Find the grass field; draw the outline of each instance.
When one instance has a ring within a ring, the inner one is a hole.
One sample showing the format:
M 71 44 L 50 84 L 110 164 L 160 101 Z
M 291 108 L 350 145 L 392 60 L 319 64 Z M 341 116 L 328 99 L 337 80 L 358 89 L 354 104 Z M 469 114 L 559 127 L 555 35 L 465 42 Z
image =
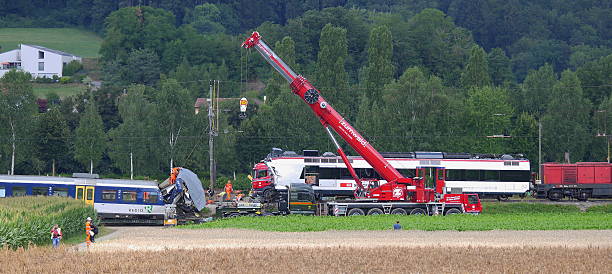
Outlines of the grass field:
M 37 98 L 47 98 L 47 95 L 51 93 L 55 93 L 61 98 L 82 93 L 86 91 L 87 87 L 82 84 L 60 84 L 56 83 L 52 84 L 41 84 L 35 83 L 37 84 L 33 84 L 33 88 L 34 94 Z
M 244 217 L 218 220 L 208 223 L 193 225 L 181 226 L 182 228 L 195 229 L 218 228 L 237 228 L 270 231 L 296 232 L 301 231 L 350 230 L 389 230 L 398 219 L 405 229 L 432 231 L 437 230 L 475 231 L 498 230 L 570 230 L 593 229 L 612 229 L 612 214 L 606 212 L 605 207 L 595 209 L 590 212 L 581 213 L 576 206 L 568 205 L 535 204 L 517 203 L 484 203 L 484 214 L 478 215 L 427 216 L 403 216 L 393 215 L 342 217 L 320 216 L 302 216 L 298 215 L 265 217 Z
M 79 252 L 67 249 L 53 250 L 49 248 L 33 248 L 26 250 L 0 250 L 0 257 L 9 259 L 2 263 L 2 272 L 13 273 L 170 273 L 174 272 L 213 273 L 493 273 L 609 273 L 612 267 L 610 256 L 612 249 L 595 247 L 585 248 L 552 247 L 534 248 L 447 247 L 431 247 L 409 248 L 404 247 L 382 248 L 364 248 L 327 247 L 323 248 L 246 248 L 242 249 L 228 248 L 184 250 L 132 251 L 128 248 L 114 252 L 94 252 Z
M 71 28 L 0 28 L 0 39 L 1 53 L 18 48 L 18 44 L 31 44 L 38 45 L 50 48 L 63 51 L 83 57 L 99 57 L 98 53 L 103 39 L 94 33 L 82 30 Z

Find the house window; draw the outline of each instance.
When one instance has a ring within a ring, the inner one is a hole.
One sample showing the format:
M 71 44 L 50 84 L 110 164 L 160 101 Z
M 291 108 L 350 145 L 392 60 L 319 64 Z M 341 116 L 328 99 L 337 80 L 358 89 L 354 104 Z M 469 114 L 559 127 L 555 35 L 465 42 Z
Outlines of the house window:
M 44 59 L 44 52 L 42 51 L 38 51 L 38 59 Z
M 40 71 L 44 71 L 44 62 L 39 62 L 38 65 L 38 70 Z

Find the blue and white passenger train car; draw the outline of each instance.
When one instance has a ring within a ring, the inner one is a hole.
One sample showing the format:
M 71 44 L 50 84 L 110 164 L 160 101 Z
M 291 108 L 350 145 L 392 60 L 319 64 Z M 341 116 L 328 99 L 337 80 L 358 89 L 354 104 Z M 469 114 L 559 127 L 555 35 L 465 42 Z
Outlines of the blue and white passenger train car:
M 87 176 L 68 178 L 64 177 L 30 176 L 14 175 L 16 176 L 0 175 L 0 198 L 30 195 L 51 196 L 70 197 L 81 200 L 87 204 L 93 205 L 103 223 L 110 224 L 132 223 L 145 224 L 163 224 L 167 210 L 160 194 L 157 182 L 140 180 L 98 179 Z

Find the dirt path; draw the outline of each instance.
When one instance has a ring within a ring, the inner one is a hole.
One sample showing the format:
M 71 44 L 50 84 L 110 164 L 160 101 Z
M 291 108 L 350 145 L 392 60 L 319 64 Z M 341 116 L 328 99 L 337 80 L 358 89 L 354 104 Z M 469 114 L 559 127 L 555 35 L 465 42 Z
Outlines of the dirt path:
M 291 247 L 338 247 L 361 248 L 390 247 L 423 247 L 427 246 L 442 247 L 567 247 L 572 248 L 595 247 L 612 247 L 612 230 L 537 231 L 470 231 L 466 232 L 450 231 L 342 231 L 307 232 L 269 232 L 235 229 L 203 229 L 197 230 L 169 228 L 145 227 L 117 227 L 115 232 L 99 239 L 92 250 L 103 251 L 150 250 L 217 248 L 248 248 L 261 247 L 268 248 Z

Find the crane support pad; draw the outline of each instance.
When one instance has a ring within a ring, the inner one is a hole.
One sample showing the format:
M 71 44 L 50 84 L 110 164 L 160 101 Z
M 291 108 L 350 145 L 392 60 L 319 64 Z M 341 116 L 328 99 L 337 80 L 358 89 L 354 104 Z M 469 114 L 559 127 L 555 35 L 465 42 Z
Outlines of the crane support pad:
M 177 181 L 182 180 L 186 186 L 190 197 L 193 202 L 195 208 L 200 212 L 206 205 L 206 199 L 204 190 L 201 182 L 196 174 L 186 168 L 182 168 L 179 173 L 177 177 Z

